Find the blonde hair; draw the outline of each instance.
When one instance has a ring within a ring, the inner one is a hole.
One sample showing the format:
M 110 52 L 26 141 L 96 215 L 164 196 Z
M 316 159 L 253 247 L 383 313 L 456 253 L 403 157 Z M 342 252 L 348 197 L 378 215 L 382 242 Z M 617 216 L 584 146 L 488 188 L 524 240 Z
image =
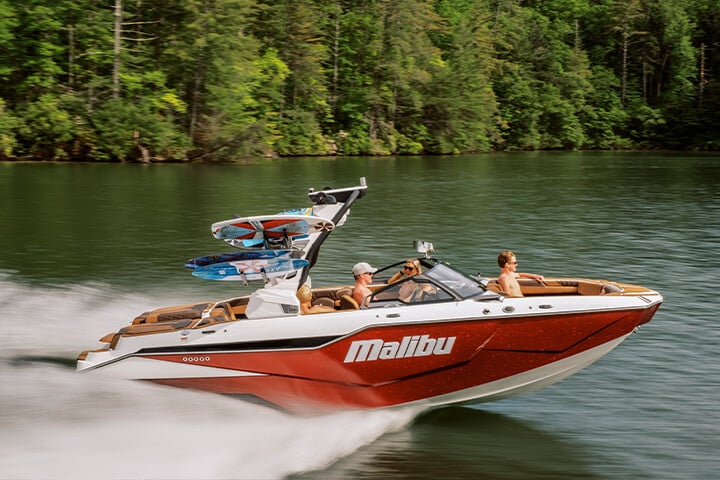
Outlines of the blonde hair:
M 412 263 L 416 270 L 417 274 L 421 274 L 422 272 L 422 267 L 420 261 L 416 258 L 411 258 L 404 261 L 407 263 Z
M 312 299 L 312 292 L 309 286 L 304 284 L 297 291 L 296 295 L 301 304 L 309 303 Z

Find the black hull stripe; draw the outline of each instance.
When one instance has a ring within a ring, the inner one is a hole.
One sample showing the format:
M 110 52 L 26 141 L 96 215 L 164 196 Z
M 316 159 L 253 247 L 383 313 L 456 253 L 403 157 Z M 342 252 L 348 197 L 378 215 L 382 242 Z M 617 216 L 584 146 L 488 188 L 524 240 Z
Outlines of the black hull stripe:
M 341 336 L 324 336 L 322 337 L 313 337 L 247 342 L 224 343 L 201 345 L 184 345 L 161 347 L 153 347 L 140 349 L 136 354 L 167 354 L 190 353 L 229 352 L 261 350 L 286 350 L 316 348 L 332 342 Z

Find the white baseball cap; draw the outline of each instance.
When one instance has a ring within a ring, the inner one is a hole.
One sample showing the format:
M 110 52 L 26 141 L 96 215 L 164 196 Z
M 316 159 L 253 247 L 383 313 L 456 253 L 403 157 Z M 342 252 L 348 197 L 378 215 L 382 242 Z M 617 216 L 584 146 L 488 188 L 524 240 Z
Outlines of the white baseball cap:
M 359 262 L 352 268 L 352 272 L 354 276 L 358 276 L 365 273 L 375 273 L 378 269 L 373 267 L 369 264 L 365 262 Z

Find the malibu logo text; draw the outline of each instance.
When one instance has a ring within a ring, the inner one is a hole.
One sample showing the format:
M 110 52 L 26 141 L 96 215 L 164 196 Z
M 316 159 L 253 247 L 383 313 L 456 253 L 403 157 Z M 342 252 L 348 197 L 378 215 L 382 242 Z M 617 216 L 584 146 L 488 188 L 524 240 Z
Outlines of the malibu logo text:
M 404 336 L 400 342 L 394 341 L 385 341 L 381 339 L 376 339 L 353 341 L 347 352 L 344 363 L 371 361 L 418 357 L 434 355 L 446 355 L 451 353 L 456 337 L 447 337 L 431 338 L 428 334 L 420 336 Z

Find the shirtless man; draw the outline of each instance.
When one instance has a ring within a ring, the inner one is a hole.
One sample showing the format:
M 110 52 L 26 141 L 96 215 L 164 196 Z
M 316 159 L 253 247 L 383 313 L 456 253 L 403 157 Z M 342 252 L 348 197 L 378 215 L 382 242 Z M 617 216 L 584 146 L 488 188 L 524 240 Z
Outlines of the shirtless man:
M 360 262 L 355 265 L 352 270 L 356 283 L 353 289 L 352 296 L 361 307 L 367 306 L 368 298 L 372 293 L 368 286 L 372 283 L 373 274 L 378 270 L 365 262 Z
M 516 271 L 518 264 L 515 254 L 511 251 L 507 250 L 502 252 L 498 257 L 498 264 L 501 270 L 498 280 L 503 292 L 510 297 L 522 297 L 523 295 L 519 284 L 516 278 L 530 278 L 544 284 L 544 276 L 528 273 L 520 273 Z

